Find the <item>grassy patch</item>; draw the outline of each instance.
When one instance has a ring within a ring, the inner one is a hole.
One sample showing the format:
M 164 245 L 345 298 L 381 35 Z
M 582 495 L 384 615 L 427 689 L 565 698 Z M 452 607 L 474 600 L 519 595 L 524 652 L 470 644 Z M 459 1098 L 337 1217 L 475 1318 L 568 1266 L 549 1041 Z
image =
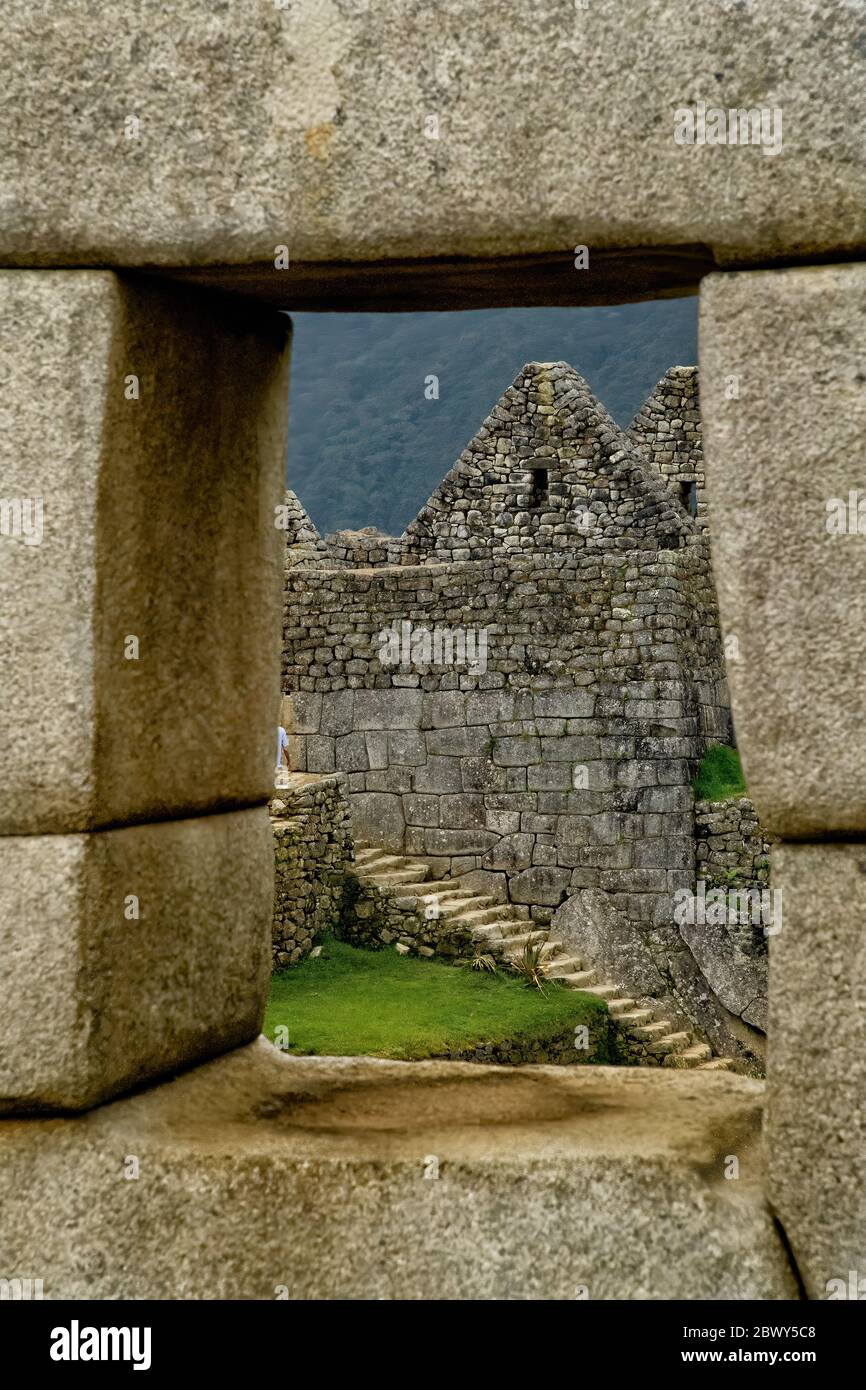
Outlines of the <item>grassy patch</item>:
M 493 975 L 413 957 L 404 957 L 391 950 L 365 951 L 331 939 L 324 943 L 321 955 L 273 977 L 263 1032 L 272 1042 L 277 1025 L 288 1027 L 289 1051 L 296 1054 L 366 1055 L 409 1060 L 423 1059 L 457 1049 L 523 1038 L 539 1040 L 560 1035 L 564 1029 L 583 1023 L 590 1026 L 607 1012 L 602 999 L 548 983 L 546 997 L 501 972 Z
M 716 743 L 709 748 L 698 769 L 693 785 L 696 798 L 700 800 L 718 801 L 746 796 L 747 790 L 741 766 L 739 754 L 736 749 Z

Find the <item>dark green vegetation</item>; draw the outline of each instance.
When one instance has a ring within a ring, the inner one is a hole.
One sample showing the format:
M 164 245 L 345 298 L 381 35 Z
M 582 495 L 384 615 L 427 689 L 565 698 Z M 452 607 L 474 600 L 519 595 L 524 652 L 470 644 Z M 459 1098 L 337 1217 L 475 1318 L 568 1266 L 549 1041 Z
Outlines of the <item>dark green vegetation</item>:
M 525 361 L 568 361 L 586 380 L 617 423 L 626 428 L 667 368 L 697 362 L 696 299 L 687 298 L 594 308 L 540 308 L 431 313 L 293 315 L 294 333 L 287 479 L 322 532 L 373 525 L 391 534 L 401 534 L 455 461 Z M 439 378 L 439 399 L 425 399 L 425 380 L 433 374 Z
M 402 957 L 392 950 L 367 951 L 327 938 L 319 955 L 273 977 L 263 1032 L 273 1042 L 276 1026 L 288 1027 L 289 1051 L 296 1054 L 365 1055 L 411 1060 L 443 1055 L 489 1043 L 537 1043 L 572 1035 L 576 1025 L 585 1024 L 602 1042 L 584 1057 L 584 1061 L 613 1061 L 607 1050 L 607 1011 L 602 999 L 547 982 L 544 995 L 500 971 L 496 975 L 414 957 Z
M 718 801 L 747 796 L 747 790 L 741 766 L 739 754 L 736 749 L 716 743 L 709 748 L 698 769 L 693 785 L 696 798 L 700 800 Z

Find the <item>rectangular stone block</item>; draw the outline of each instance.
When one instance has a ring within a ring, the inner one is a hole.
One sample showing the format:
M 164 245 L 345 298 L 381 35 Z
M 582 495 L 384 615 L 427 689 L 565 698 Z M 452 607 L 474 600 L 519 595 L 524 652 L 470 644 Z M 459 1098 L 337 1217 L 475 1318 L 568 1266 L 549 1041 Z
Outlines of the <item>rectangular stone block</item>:
M 319 731 L 324 735 L 345 735 L 353 730 L 354 701 L 356 692 L 350 689 L 326 693 L 322 697 Z M 380 726 L 374 724 L 366 727 L 376 728 Z
M 829 1281 L 841 1280 L 846 1289 L 850 1270 L 866 1276 L 866 918 L 866 843 L 784 844 L 772 848 L 771 882 L 782 894 L 782 929 L 769 940 L 768 1108 L 769 1198 L 791 1245 L 810 1299 L 827 1299 L 833 1291 Z
M 419 793 L 460 792 L 463 788 L 461 773 L 466 764 L 456 757 L 437 756 L 429 758 L 425 765 L 417 768 L 414 773 L 414 790 Z M 465 790 L 482 790 L 483 788 L 467 788 Z
M 405 831 L 405 822 L 401 798 L 399 794 L 372 790 L 349 795 L 352 830 L 356 839 L 364 839 L 390 850 L 402 850 Z
M 282 541 L 274 509 L 281 499 L 287 381 L 287 332 L 276 316 L 239 313 L 211 300 L 105 272 L 5 272 L 0 272 L 2 423 L 0 430 L 0 588 L 5 595 L 0 625 L 0 759 L 4 776 L 0 834 L 77 831 L 128 820 L 149 820 L 264 800 L 273 784 L 278 708 Z
M 539 692 L 534 695 L 534 710 L 536 717 L 550 717 L 583 718 L 593 716 L 597 696 L 584 690 L 551 690 L 544 692 Z
M 388 755 L 390 763 L 408 766 L 419 766 L 424 764 L 427 757 L 424 734 L 405 731 L 392 731 L 387 734 L 388 742 Z
M 423 717 L 424 727 L 436 729 L 449 729 L 461 726 L 467 722 L 465 711 L 467 696 L 461 691 L 441 691 L 427 694 L 424 698 L 423 709 Z
M 0 1052 L 0 1111 L 77 1110 L 254 1038 L 261 1026 L 269 972 L 274 872 L 273 845 L 268 812 L 264 808 L 90 833 L 0 838 L 0 1012 L 3 1020 L 3 1046 Z
M 354 692 L 354 727 L 358 730 L 387 730 L 416 729 L 420 728 L 423 695 L 420 690 L 391 688 L 387 690 L 358 690 Z
M 408 795 L 403 797 L 403 809 L 405 817 L 407 823 L 417 827 L 434 827 L 439 825 L 440 809 L 440 797 L 436 795 Z
M 321 693 L 302 691 L 297 691 L 282 697 L 282 722 L 287 731 L 302 734 L 318 733 L 322 716 L 323 697 Z
M 852 97 L 841 124 L 824 97 L 829 90 L 859 94 L 865 83 L 861 6 L 836 3 L 822 27 L 811 4 L 701 6 L 670 0 L 647 5 L 551 3 L 544 42 L 531 5 L 474 5 L 456 46 L 431 74 L 428 60 L 441 38 L 436 8 L 411 12 L 399 3 L 266 3 L 246 9 L 185 0 L 182 21 L 174 8 L 72 0 L 51 8 L 51 25 L 34 22 L 33 0 L 7 0 L 4 11 L 6 127 L 0 157 L 0 184 L 7 192 L 0 229 L 0 252 L 8 264 L 222 265 L 225 271 L 258 262 L 260 291 L 282 305 L 330 288 L 333 276 L 304 275 L 304 263 L 515 256 L 561 249 L 578 208 L 581 238 L 590 247 L 682 247 L 703 268 L 702 246 L 729 262 L 856 247 L 864 242 L 864 130 L 861 104 Z M 437 185 L 438 147 L 432 139 L 403 159 L 407 135 L 448 102 L 459 72 L 462 119 L 443 118 L 450 162 Z M 706 148 L 698 111 L 700 102 L 725 118 L 725 143 Z M 368 302 L 394 303 L 392 278 L 379 272 L 360 281 Z M 737 144 L 737 113 L 758 105 L 758 144 Z M 599 272 L 575 277 L 570 253 L 563 258 L 575 297 L 598 295 Z M 279 240 L 292 244 L 289 268 L 274 270 Z M 153 98 L 172 62 L 171 101 Z M 96 56 L 110 83 L 94 80 Z M 526 283 L 533 263 L 514 271 Z
M 364 733 L 354 733 L 335 738 L 335 751 L 336 769 L 349 772 L 365 771 L 369 769 L 370 763 L 368 756 L 366 739 Z
M 496 765 L 506 767 L 523 767 L 539 763 L 541 759 L 541 746 L 538 738 L 531 735 L 510 737 L 502 737 L 495 740 L 493 745 L 492 758 Z
M 488 828 L 484 797 L 480 794 L 462 793 L 458 795 L 443 795 L 440 799 L 440 823 L 444 829 L 475 830 Z
M 862 368 L 866 351 L 866 266 L 859 264 L 708 277 L 701 291 L 701 394 L 713 551 L 735 724 L 749 790 L 766 829 L 789 838 L 817 838 L 828 832 L 845 835 L 866 830 L 866 684 L 862 665 L 866 627 L 866 488 L 863 469 L 866 402 Z
M 593 1303 L 604 1300 L 796 1300 L 797 1284 L 762 1191 L 761 1083 L 741 1076 L 668 1074 L 657 1068 L 579 1066 L 509 1068 L 438 1062 L 399 1063 L 368 1058 L 288 1057 L 261 1039 L 176 1080 L 59 1124 L 46 1120 L 0 1125 L 0 1181 L 4 1195 L 0 1264 L 7 1277 L 44 1270 L 46 1299 L 227 1299 L 366 1300 L 574 1300 L 577 1279 Z M 743 1174 L 735 1185 L 718 1180 L 720 1154 L 737 1153 Z M 122 1160 L 129 1153 L 140 1157 L 141 1179 L 124 1182 Z M 421 1185 L 427 1154 L 438 1156 L 440 1178 Z M 400 1259 L 382 1259 L 382 1248 L 400 1252 Z M 730 1186 L 737 1188 L 733 1220 Z
M 429 753 L 435 755 L 449 755 L 463 757 L 471 757 L 480 756 L 486 752 L 490 742 L 490 736 L 486 728 L 482 726 L 454 727 L 434 729 L 425 733 L 426 747 Z
M 497 833 L 486 829 L 428 829 L 425 833 L 425 848 L 427 853 L 433 855 L 468 855 L 483 854 L 493 846 L 500 838 Z

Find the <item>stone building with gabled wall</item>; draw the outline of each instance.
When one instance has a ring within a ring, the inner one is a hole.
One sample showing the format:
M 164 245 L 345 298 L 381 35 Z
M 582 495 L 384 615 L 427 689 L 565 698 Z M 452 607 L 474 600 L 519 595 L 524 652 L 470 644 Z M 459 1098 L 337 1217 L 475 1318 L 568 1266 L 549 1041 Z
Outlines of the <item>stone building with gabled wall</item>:
M 432 872 L 529 910 L 533 919 L 597 959 L 639 997 L 664 1002 L 673 1015 L 701 1028 L 718 1049 L 750 1053 L 749 1029 L 716 999 L 672 917 L 673 895 L 696 882 L 692 776 L 709 743 L 730 738 L 730 713 L 705 520 L 695 368 L 672 368 L 626 433 L 616 425 L 578 374 L 564 362 L 524 366 L 401 538 L 360 531 L 324 538 L 327 559 L 306 540 L 302 565 L 287 562 L 284 621 L 283 689 L 293 706 L 293 760 L 300 771 L 345 774 L 355 837 L 429 863 Z M 697 508 L 681 490 L 684 482 L 696 482 Z

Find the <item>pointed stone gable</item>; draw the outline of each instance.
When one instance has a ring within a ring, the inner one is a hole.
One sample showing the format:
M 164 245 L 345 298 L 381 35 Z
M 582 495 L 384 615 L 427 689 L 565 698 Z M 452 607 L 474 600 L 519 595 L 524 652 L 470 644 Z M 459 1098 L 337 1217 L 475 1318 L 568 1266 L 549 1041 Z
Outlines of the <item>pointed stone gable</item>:
M 705 479 L 700 412 L 698 367 L 694 366 L 673 366 L 666 372 L 633 420 L 627 433 L 630 441 L 649 463 L 654 473 L 661 477 L 672 496 L 688 510 L 690 505 L 699 526 L 704 527 L 708 522 L 705 494 Z
M 642 548 L 679 548 L 692 526 L 656 474 L 594 396 L 585 380 L 567 363 L 526 363 L 404 535 L 407 552 L 417 559 L 441 562 L 477 559 L 500 550 L 514 553 L 569 549 L 588 545 L 621 546 L 625 538 Z
M 299 566 L 305 567 L 314 564 L 326 564 L 328 559 L 328 549 L 296 493 L 286 488 L 283 503 L 285 508 L 284 523 L 286 541 L 285 556 L 285 568 L 290 569 Z

